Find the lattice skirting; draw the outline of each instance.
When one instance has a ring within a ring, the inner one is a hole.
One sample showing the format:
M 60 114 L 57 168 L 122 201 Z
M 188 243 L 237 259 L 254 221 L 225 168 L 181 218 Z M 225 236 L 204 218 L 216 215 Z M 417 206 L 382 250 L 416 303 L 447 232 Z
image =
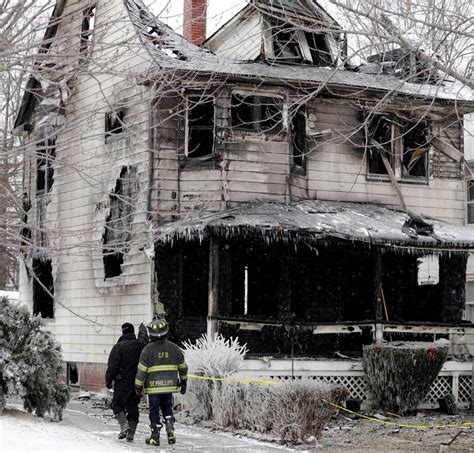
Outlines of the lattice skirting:
M 469 407 L 471 399 L 471 389 L 472 377 L 469 375 L 463 375 L 454 374 L 450 375 L 441 375 L 437 377 L 424 401 L 420 406 L 422 408 L 438 408 L 438 399 L 443 397 L 447 394 L 452 393 L 456 399 L 459 407 Z M 318 381 L 331 383 L 343 386 L 349 389 L 351 393 L 351 397 L 360 399 L 364 402 L 363 406 L 366 407 L 370 406 L 370 395 L 368 390 L 367 379 L 362 373 L 351 375 L 335 375 L 327 376 L 323 375 L 309 376 L 295 376 L 299 379 L 312 379 Z M 286 380 L 291 378 L 286 375 L 284 376 L 272 376 L 273 379 Z

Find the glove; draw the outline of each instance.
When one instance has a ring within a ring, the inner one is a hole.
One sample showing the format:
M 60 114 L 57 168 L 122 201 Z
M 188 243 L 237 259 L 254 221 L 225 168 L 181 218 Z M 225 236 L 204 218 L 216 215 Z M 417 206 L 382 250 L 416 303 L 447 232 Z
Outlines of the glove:
M 180 392 L 183 396 L 186 392 L 187 388 L 187 381 L 181 381 L 180 384 Z
M 113 382 L 109 382 L 111 381 L 107 382 L 106 383 L 106 388 L 110 390 L 111 389 L 113 388 Z
M 135 387 L 135 394 L 139 397 L 141 397 L 142 389 L 143 388 Z

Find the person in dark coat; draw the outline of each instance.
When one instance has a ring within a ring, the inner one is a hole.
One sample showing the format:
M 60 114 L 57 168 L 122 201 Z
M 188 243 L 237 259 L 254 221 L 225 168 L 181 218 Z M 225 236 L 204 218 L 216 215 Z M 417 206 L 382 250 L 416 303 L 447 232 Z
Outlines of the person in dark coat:
M 136 338 L 133 325 L 127 322 L 122 325 L 122 335 L 112 349 L 109 356 L 107 369 L 105 377 L 106 385 L 108 389 L 113 389 L 112 409 L 115 416 L 120 425 L 119 439 L 127 438 L 128 441 L 132 441 L 134 436 L 139 419 L 139 412 L 138 407 L 140 400 L 140 396 L 136 394 L 134 383 L 141 351 L 148 342 L 148 336 L 145 328 L 143 324 L 140 325 L 138 339 Z

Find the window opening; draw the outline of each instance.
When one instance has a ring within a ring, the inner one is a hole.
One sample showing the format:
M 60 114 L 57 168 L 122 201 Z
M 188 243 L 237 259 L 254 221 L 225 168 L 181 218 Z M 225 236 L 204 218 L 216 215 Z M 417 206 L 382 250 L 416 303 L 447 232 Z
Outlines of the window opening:
M 189 97 L 187 108 L 187 141 L 186 156 L 192 158 L 197 158 L 212 155 L 214 147 L 214 119 L 215 115 L 214 100 L 211 98 L 204 99 L 201 97 Z
M 80 385 L 79 376 L 79 371 L 76 363 L 74 362 L 67 362 L 67 384 L 69 385 L 78 386 Z
M 295 112 L 293 116 L 291 125 L 292 131 L 292 140 L 293 162 L 295 166 L 304 167 L 305 163 L 306 143 L 306 110 L 305 106 L 300 106 Z
M 46 140 L 37 144 L 37 169 L 36 188 L 37 192 L 50 192 L 54 182 L 54 168 L 53 166 L 55 158 L 55 140 Z
M 32 267 L 33 269 L 33 315 L 41 315 L 42 318 L 54 318 L 54 301 L 53 297 L 54 293 L 54 287 L 51 262 L 51 260 L 33 259 Z
M 467 183 L 467 221 L 470 225 L 474 223 L 474 180 L 468 180 Z
M 393 125 L 391 121 L 381 116 L 377 116 L 371 120 L 368 126 L 368 132 L 369 140 L 368 144 L 369 148 L 368 159 L 369 174 L 388 175 L 387 169 L 383 161 L 381 153 L 383 153 L 393 168 L 393 163 L 392 132 Z
M 327 38 L 324 34 L 312 33 L 305 33 L 308 44 L 313 62 L 313 65 L 324 67 L 325 66 L 332 66 L 334 62 L 328 45 Z
M 427 129 L 426 124 L 420 122 L 416 124 L 409 124 L 404 127 L 402 136 L 403 144 L 402 148 L 403 156 L 403 176 L 413 176 L 426 177 L 427 173 L 427 162 L 429 146 L 426 133 Z
M 103 238 L 103 252 L 104 274 L 105 279 L 121 275 L 125 252 L 127 251 L 131 235 L 131 229 L 133 217 L 133 198 L 135 193 L 136 175 L 136 169 L 133 167 L 123 167 L 121 171 L 119 179 L 117 179 L 114 191 L 109 195 L 110 205 L 110 212 L 106 220 Z
M 81 30 L 80 43 L 80 53 L 81 55 L 80 62 L 83 63 L 85 62 L 85 58 L 90 52 L 95 24 L 96 10 L 96 6 L 91 6 L 83 11 L 83 17 Z
M 283 128 L 283 102 L 281 98 L 262 96 L 248 96 L 237 94 L 233 94 L 231 102 L 231 117 L 232 127 L 243 130 L 265 133 L 278 134 L 282 132 Z
M 419 286 L 424 285 L 435 285 L 439 283 L 439 255 L 429 255 L 418 259 L 418 275 L 417 279 Z
M 272 26 L 273 46 L 275 59 L 293 62 L 302 62 L 303 58 L 296 28 L 284 24 L 280 24 L 273 22 Z
M 119 136 L 123 131 L 124 118 L 125 114 L 124 109 L 120 109 L 110 112 L 106 113 L 105 120 L 105 136 L 106 142 L 115 137 Z
M 465 308 L 464 319 L 474 323 L 474 281 L 466 281 L 466 297 Z

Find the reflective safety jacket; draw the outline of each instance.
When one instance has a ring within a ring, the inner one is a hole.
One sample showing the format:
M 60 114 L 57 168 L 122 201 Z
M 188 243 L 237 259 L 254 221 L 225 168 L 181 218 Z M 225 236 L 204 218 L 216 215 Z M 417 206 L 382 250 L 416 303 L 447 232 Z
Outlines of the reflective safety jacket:
M 181 350 L 177 345 L 172 342 L 165 339 L 164 341 L 157 340 L 145 346 L 141 353 L 136 377 L 135 381 L 135 385 L 140 392 L 143 386 L 147 394 L 170 393 L 178 392 L 179 388 L 178 383 L 187 380 L 187 372 L 188 368 Z

